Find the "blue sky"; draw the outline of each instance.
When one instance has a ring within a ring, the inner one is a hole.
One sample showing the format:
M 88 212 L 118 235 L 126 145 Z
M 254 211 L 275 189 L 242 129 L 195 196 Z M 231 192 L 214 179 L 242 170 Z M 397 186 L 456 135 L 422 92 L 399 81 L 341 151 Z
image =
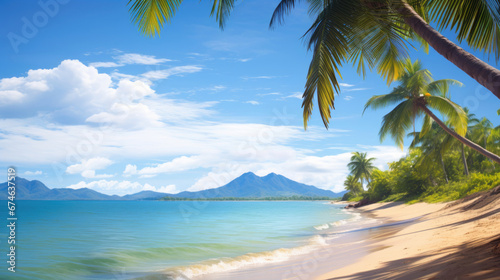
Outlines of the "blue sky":
M 377 159 L 377 166 L 385 170 L 388 163 L 404 155 L 389 138 L 380 144 L 378 133 L 382 117 L 390 108 L 362 113 L 364 104 L 372 95 L 388 93 L 395 84 L 389 86 L 375 73 L 369 73 L 363 80 L 350 65 L 342 67 L 342 92 L 336 99 L 330 129 L 326 131 L 315 109 L 308 131 L 304 131 L 302 125 L 301 96 L 311 55 L 301 37 L 312 22 L 305 6 L 298 6 L 286 20 L 285 24 L 273 30 L 268 29 L 269 19 L 278 1 L 242 1 L 238 3 L 223 32 L 209 15 L 210 1 L 186 1 L 158 39 L 142 36 L 131 21 L 125 1 L 5 1 L 1 2 L 0 77 L 0 164 L 5 171 L 10 166 L 17 167 L 19 176 L 43 181 L 50 187 L 90 188 L 109 194 L 125 194 L 147 189 L 168 192 L 205 189 L 220 186 L 249 170 L 263 176 L 271 172 L 282 174 L 297 181 L 336 191 L 342 190 L 342 183 L 348 172 L 346 166 L 352 151 L 362 151 Z M 421 50 L 411 50 L 411 57 L 422 61 L 436 79 L 451 78 L 461 81 L 465 86 L 452 88 L 452 101 L 467 107 L 479 117 L 487 117 L 496 125 L 500 124 L 496 111 L 500 106 L 500 100 L 431 49 L 428 55 Z M 473 51 L 480 58 L 488 61 L 488 56 Z M 454 39 L 452 32 L 443 32 L 448 38 Z M 492 58 L 489 63 L 498 67 Z

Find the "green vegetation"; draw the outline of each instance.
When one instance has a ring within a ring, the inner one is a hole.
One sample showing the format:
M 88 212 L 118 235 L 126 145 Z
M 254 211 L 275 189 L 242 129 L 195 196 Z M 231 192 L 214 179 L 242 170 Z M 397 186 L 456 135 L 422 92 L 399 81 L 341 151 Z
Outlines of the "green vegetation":
M 344 195 L 343 200 L 358 201 L 363 198 L 367 199 L 374 202 L 379 201 L 392 201 L 425 202 L 431 203 L 449 201 L 459 199 L 473 193 L 490 189 L 496 186 L 500 185 L 500 171 L 498 167 L 494 169 L 490 161 L 485 159 L 480 160 L 480 156 L 470 155 L 469 160 L 471 171 L 470 177 L 463 174 L 464 167 L 461 163 L 461 154 L 459 150 L 451 151 L 446 154 L 443 159 L 446 169 L 449 175 L 449 183 L 447 183 L 443 175 L 444 171 L 439 167 L 440 163 L 435 161 L 431 162 L 426 161 L 429 165 L 421 164 L 425 158 L 419 147 L 410 150 L 410 154 L 396 162 L 390 163 L 390 168 L 386 171 L 377 170 L 373 172 L 371 183 L 368 189 L 357 196 L 355 196 L 350 192 Z
M 349 164 L 348 162 L 348 167 L 351 172 L 352 180 L 355 181 L 360 180 L 361 190 L 363 190 L 363 183 L 365 179 L 368 185 L 370 182 L 370 178 L 372 173 L 376 168 L 372 163 L 376 158 L 367 158 L 367 153 L 353 152 Z M 352 186 L 356 187 L 355 185 Z
M 283 197 L 266 197 L 262 198 L 240 197 L 233 197 L 211 198 L 196 198 L 194 199 L 190 198 L 164 197 L 158 200 L 169 201 L 305 201 L 328 200 L 335 200 L 339 198 L 325 197 L 315 197 L 301 196 L 293 195 L 295 196 Z
M 374 202 L 379 201 L 405 201 L 410 203 L 419 202 L 426 202 L 431 203 L 455 200 L 476 192 L 487 190 L 500 185 L 500 167 L 482 155 L 464 147 L 453 138 L 447 141 L 442 141 L 447 135 L 439 126 L 433 125 L 424 137 L 417 133 L 411 135 L 415 137 L 414 142 L 410 147 L 409 154 L 397 161 L 390 163 L 387 171 L 374 170 L 371 175 L 370 182 L 366 191 L 353 193 L 349 192 L 344 195 L 343 200 L 358 201 L 363 198 Z M 469 127 L 470 135 L 477 135 L 473 140 L 477 141 L 483 139 L 478 131 L 485 131 L 480 123 Z M 499 126 L 491 131 L 487 138 L 486 145 L 491 142 L 492 135 L 500 130 Z M 426 142 L 430 142 L 435 145 L 430 152 Z
M 352 173 L 344 184 L 349 192 L 343 196 L 343 200 L 359 201 L 360 198 L 374 202 L 378 201 L 437 202 L 455 200 L 476 192 L 487 190 L 500 184 L 500 168 L 495 167 L 500 161 L 498 156 L 486 149 L 498 152 L 500 148 L 500 126 L 494 128 L 491 122 L 486 118 L 478 119 L 472 113 L 449 100 L 447 96 L 449 85 L 461 83 L 453 80 L 433 80 L 429 71 L 421 68 L 419 61 L 413 63 L 408 60 L 405 65 L 405 73 L 397 80 L 401 83 L 388 94 L 375 96 L 369 99 L 364 108 L 377 109 L 391 104 L 399 103 L 394 109 L 383 117 L 382 126 L 379 133 L 382 141 L 386 135 L 391 135 L 397 144 L 402 148 L 405 135 L 413 138 L 408 154 L 398 161 L 390 163 L 387 171 L 373 170 L 360 176 L 358 170 L 352 167 L 359 166 L 359 152 L 354 153 L 348 166 Z M 362 192 L 357 189 L 352 181 L 360 179 L 369 182 L 367 190 Z M 423 124 L 420 132 L 415 132 L 415 119 L 424 114 Z M 426 107 L 428 106 L 438 111 L 446 118 L 445 122 L 441 121 Z M 413 132 L 406 134 L 413 126 Z

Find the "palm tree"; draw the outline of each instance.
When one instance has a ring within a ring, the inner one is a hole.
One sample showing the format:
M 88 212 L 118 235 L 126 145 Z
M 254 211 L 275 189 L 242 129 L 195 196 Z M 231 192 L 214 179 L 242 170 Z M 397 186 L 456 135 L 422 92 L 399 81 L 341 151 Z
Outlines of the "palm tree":
M 359 195 L 363 190 L 363 188 L 360 182 L 352 175 L 348 175 L 345 181 L 344 182 L 345 189 L 350 192 L 355 196 Z
M 472 127 L 472 139 L 474 139 L 476 143 L 480 143 L 485 149 L 487 146 L 487 140 L 493 128 L 491 121 L 484 117 Z
M 452 146 L 459 145 L 461 154 L 461 159 L 464 166 L 464 174 L 469 177 L 469 170 L 467 160 L 465 153 L 465 145 L 461 143 L 454 138 L 451 137 L 451 135 L 447 135 L 450 136 L 445 140 L 447 141 L 453 139 L 453 143 Z M 468 128 L 465 137 L 469 139 L 471 139 L 470 135 L 471 127 L 480 121 L 475 117 L 475 114 L 469 112 L 469 108 L 465 107 L 463 109 L 467 116 Z
M 431 165 L 432 161 L 439 162 L 440 166 L 441 166 L 446 183 L 449 183 L 449 181 L 444 162 L 443 156 L 453 145 L 452 137 L 440 128 L 436 123 L 432 123 L 431 129 L 424 135 L 419 132 L 408 134 L 414 136 L 414 139 L 410 145 L 411 150 L 418 147 L 422 150 L 422 152 L 425 156 L 420 158 L 419 165 L 424 167 L 428 169 Z
M 303 103 L 305 128 L 313 108 L 313 100 L 316 93 L 319 110 L 326 128 L 331 117 L 330 109 L 334 109 L 334 91 L 338 93 L 340 89 L 337 76 L 343 63 L 352 63 L 357 65 L 358 73 L 365 73 L 365 67 L 375 68 L 389 83 L 398 79 L 400 73 L 403 68 L 402 61 L 409 57 L 407 51 L 409 38 L 421 42 L 427 50 L 429 44 L 439 53 L 500 98 L 500 71 L 467 52 L 446 38 L 427 23 L 435 20 L 440 30 L 447 28 L 456 29 L 458 42 L 466 41 L 471 48 L 495 54 L 497 61 L 500 55 L 500 17 L 498 1 L 482 0 L 470 1 L 450 0 L 309 0 L 311 14 L 316 15 L 316 20 L 306 34 L 310 36 L 309 47 L 314 51 L 307 77 Z M 158 35 L 164 23 L 169 22 L 183 0 L 129 0 L 130 10 L 133 20 L 142 32 L 149 35 Z M 211 14 L 215 16 L 222 30 L 225 25 L 225 21 L 234 7 L 235 0 L 213 0 Z M 271 20 L 270 26 L 283 21 L 283 17 L 293 8 L 298 0 L 282 0 L 275 10 Z
M 365 179 L 368 185 L 370 181 L 372 171 L 376 169 L 372 162 L 376 158 L 367 158 L 367 153 L 353 152 L 349 164 L 348 162 L 348 167 L 351 172 L 351 174 L 356 180 L 360 180 L 361 184 L 361 188 L 363 188 L 363 183 Z
M 480 145 L 486 149 L 487 148 L 491 148 L 492 147 L 488 147 L 488 139 L 491 139 L 490 135 L 493 130 L 493 124 L 486 118 L 484 117 L 472 127 L 472 139 L 474 139 L 476 143 L 480 143 Z M 493 165 L 493 169 L 495 169 L 495 165 Z
M 497 162 L 500 163 L 500 157 L 469 140 L 463 137 L 466 133 L 467 129 L 467 116 L 463 109 L 446 97 L 450 85 L 456 84 L 461 85 L 457 80 L 446 79 L 434 81 L 430 72 L 426 69 L 422 69 L 420 62 L 418 60 L 413 64 L 409 59 L 404 64 L 405 72 L 398 79 L 400 85 L 393 89 L 391 93 L 383 95 L 373 96 L 365 105 L 365 110 L 370 107 L 375 109 L 400 102 L 394 109 L 383 117 L 382 126 L 379 133 L 382 142 L 389 133 L 402 150 L 403 147 L 405 134 L 415 123 L 415 119 L 425 114 L 421 134 L 424 135 L 430 130 L 432 121 L 436 122 L 442 129 L 462 143 Z M 453 130 L 438 118 L 427 106 L 438 111 L 448 118 L 448 122 L 455 130 Z

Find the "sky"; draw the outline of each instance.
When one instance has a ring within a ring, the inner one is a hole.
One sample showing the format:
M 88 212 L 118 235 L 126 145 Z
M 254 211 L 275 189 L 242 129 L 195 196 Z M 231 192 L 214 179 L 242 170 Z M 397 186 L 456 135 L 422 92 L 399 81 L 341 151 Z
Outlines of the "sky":
M 303 36 L 313 21 L 305 5 L 298 5 L 286 19 L 285 24 L 270 30 L 267 25 L 278 1 L 238 1 L 223 32 L 210 14 L 210 1 L 184 1 L 169 25 L 164 26 L 160 37 L 149 37 L 141 34 L 131 20 L 126 1 L 68 0 L 11 1 L 0 4 L 0 137 L 0 176 L 6 177 L 8 167 L 16 166 L 18 176 L 31 180 L 40 180 L 51 188 L 90 188 L 103 193 L 122 195 L 147 190 L 174 193 L 186 190 L 194 191 L 222 186 L 243 173 L 251 171 L 261 176 L 274 172 L 296 181 L 337 192 L 343 190 L 343 182 L 349 171 L 346 166 L 353 151 L 367 152 L 379 169 L 386 170 L 389 163 L 407 154 L 408 138 L 403 151 L 389 138 L 381 143 L 378 134 L 382 117 L 392 108 L 363 112 L 364 105 L 371 96 L 389 93 L 396 83 L 389 85 L 375 73 L 369 73 L 363 80 L 349 64 L 342 67 L 341 93 L 336 98 L 329 130 L 324 128 L 316 107 L 307 130 L 303 128 L 301 97 L 311 56 Z M 451 100 L 466 107 L 478 117 L 487 117 L 495 126 L 500 124 L 496 111 L 500 106 L 499 99 L 433 50 L 427 54 L 417 46 L 410 50 L 411 59 L 420 59 L 435 79 L 451 78 L 461 81 L 465 86 L 451 88 Z M 460 45 L 498 69 L 495 58 Z M 456 42 L 453 32 L 444 30 L 444 35 Z

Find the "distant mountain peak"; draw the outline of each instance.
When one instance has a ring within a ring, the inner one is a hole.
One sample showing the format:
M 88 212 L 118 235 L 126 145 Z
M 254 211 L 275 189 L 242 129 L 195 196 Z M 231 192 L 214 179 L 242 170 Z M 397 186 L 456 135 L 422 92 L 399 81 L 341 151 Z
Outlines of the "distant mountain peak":
M 282 175 L 272 172 L 262 177 L 257 175 L 252 172 L 246 172 L 225 185 L 217 188 L 210 189 L 194 192 L 182 192 L 171 196 L 173 197 L 184 198 L 225 198 L 229 197 L 240 198 L 254 198 L 277 197 L 306 196 L 304 197 L 335 197 L 342 196 L 329 190 L 326 190 L 294 181 Z

